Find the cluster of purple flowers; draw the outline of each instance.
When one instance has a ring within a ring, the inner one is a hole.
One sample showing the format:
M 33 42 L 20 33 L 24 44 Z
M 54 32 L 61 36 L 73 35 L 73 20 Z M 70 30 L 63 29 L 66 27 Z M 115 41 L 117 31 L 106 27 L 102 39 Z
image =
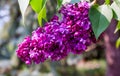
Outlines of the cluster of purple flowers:
M 59 60 L 65 57 L 71 52 L 75 54 L 79 54 L 87 49 L 87 45 L 88 46 L 92 43 L 90 42 L 94 42 L 95 40 L 94 34 L 93 34 L 90 21 L 88 15 L 89 10 L 90 6 L 88 2 L 78 2 L 80 3 L 72 4 L 67 4 L 63 6 L 62 7 L 59 12 L 62 16 L 62 20 L 61 18 L 60 20 L 58 16 L 54 16 L 51 20 L 51 21 L 45 24 L 44 27 L 40 27 L 34 31 L 33 32 L 31 37 L 29 36 L 26 37 L 23 42 L 19 44 L 17 51 L 16 51 L 19 58 L 23 60 L 26 64 L 30 64 L 33 62 L 35 62 L 37 64 L 41 62 L 43 62 L 47 59 L 49 59 L 53 61 Z

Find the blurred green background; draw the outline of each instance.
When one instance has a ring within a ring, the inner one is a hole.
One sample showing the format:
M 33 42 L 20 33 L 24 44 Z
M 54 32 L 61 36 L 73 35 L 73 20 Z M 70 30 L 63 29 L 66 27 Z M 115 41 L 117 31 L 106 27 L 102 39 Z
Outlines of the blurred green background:
M 29 6 L 26 12 L 26 17 L 25 26 L 22 24 L 21 15 L 18 4 L 17 0 L 0 0 L 0 76 L 104 76 L 106 72 L 106 64 L 104 47 L 103 45 L 104 43 L 102 39 L 96 44 L 91 45 L 87 51 L 80 55 L 75 55 L 71 54 L 70 53 L 68 57 L 60 61 L 55 62 L 47 61 L 38 65 L 33 64 L 29 66 L 17 58 L 16 54 L 15 50 L 16 51 L 18 43 L 19 43 L 23 40 L 26 35 L 31 35 L 31 32 L 38 27 L 37 16 L 32 10 Z M 56 0 L 48 0 L 47 5 L 47 12 L 48 22 L 52 16 L 56 13 Z

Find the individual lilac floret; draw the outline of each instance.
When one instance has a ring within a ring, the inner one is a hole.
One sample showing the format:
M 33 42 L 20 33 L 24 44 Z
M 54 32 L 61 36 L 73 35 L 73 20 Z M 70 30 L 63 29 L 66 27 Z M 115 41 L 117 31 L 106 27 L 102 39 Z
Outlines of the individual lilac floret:
M 27 64 L 31 64 L 31 59 L 29 55 L 30 49 L 31 49 L 30 46 L 31 41 L 30 36 L 27 36 L 24 40 L 23 42 L 18 45 L 18 48 L 16 52 L 17 52 L 17 56 L 23 61 Z

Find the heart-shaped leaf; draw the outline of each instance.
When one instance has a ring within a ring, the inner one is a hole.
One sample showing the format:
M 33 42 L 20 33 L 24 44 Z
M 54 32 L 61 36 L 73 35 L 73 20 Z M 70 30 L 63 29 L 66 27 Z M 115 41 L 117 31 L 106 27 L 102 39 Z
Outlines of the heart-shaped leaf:
M 120 20 L 120 0 L 115 0 L 111 5 L 112 10 L 113 8 L 114 14 L 114 18 L 118 20 Z
M 19 3 L 20 10 L 22 14 L 23 22 L 24 24 L 25 19 L 25 15 L 24 17 L 25 13 L 25 12 L 29 4 L 30 0 L 18 0 L 18 5 Z
M 42 19 L 46 20 L 47 22 L 46 9 L 46 4 L 47 0 L 31 0 L 30 3 L 30 4 L 33 9 L 38 15 L 38 21 L 40 26 L 42 26 Z
M 92 6 L 89 12 L 89 17 L 92 24 L 92 28 L 96 38 L 97 40 L 98 38 L 101 34 L 101 33 L 105 31 L 105 30 L 108 26 L 111 21 L 111 20 L 113 16 L 112 11 L 110 7 L 111 6 L 105 5 L 103 5 L 99 6 L 96 5 Z
M 30 4 L 33 10 L 37 13 L 39 13 L 41 10 L 43 6 L 43 0 L 30 0 Z

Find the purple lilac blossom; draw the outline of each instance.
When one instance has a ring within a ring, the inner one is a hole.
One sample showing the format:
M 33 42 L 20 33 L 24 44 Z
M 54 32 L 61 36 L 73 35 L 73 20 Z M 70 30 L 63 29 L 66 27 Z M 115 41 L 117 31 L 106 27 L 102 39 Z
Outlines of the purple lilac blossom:
M 21 60 L 25 62 L 27 64 L 31 64 L 31 59 L 29 55 L 30 49 L 31 49 L 30 46 L 31 41 L 30 36 L 27 36 L 24 40 L 23 42 L 18 45 L 18 48 L 16 52 L 17 52 L 17 55 L 20 59 L 21 57 Z
M 88 2 L 78 2 L 80 3 L 70 4 L 63 5 L 59 12 L 62 16 L 62 19 L 60 20 L 59 21 L 59 17 L 55 15 L 51 20 L 51 21 L 46 23 L 43 28 L 39 27 L 34 31 L 33 32 L 31 37 L 29 36 L 25 38 L 23 42 L 19 44 L 17 52 L 18 57 L 22 60 L 27 64 L 31 64 L 33 62 L 37 64 L 38 64 L 45 61 L 47 59 L 51 59 L 49 60 L 55 61 L 60 60 L 64 58 L 71 52 L 74 54 L 79 54 L 86 50 L 89 45 L 96 40 L 95 39 L 91 26 L 91 23 L 89 19 L 88 14 L 90 6 Z

